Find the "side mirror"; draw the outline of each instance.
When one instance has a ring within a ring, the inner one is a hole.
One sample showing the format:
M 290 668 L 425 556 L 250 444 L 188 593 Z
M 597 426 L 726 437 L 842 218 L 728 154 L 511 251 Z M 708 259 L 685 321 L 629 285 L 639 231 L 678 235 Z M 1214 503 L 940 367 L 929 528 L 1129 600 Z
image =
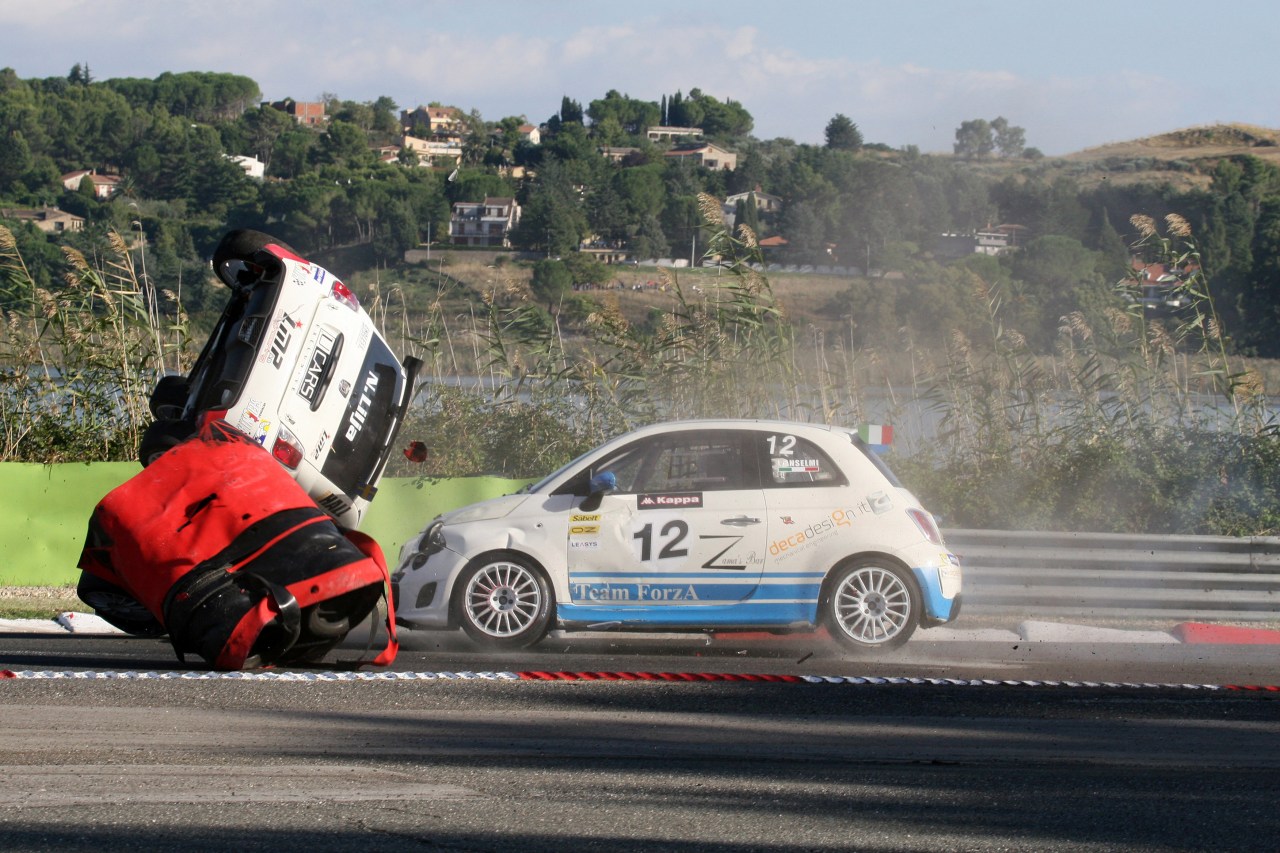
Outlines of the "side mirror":
M 589 494 L 579 507 L 580 510 L 590 512 L 594 511 L 600 507 L 604 495 L 616 489 L 617 484 L 616 475 L 608 470 L 594 475 L 589 482 Z

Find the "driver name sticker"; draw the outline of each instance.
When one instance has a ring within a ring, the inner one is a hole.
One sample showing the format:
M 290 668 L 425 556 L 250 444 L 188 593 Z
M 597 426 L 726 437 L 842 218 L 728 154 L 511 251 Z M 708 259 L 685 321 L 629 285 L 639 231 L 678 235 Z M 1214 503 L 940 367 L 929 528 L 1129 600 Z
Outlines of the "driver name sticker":
M 806 459 L 774 458 L 772 461 L 775 473 L 821 473 L 820 459 Z

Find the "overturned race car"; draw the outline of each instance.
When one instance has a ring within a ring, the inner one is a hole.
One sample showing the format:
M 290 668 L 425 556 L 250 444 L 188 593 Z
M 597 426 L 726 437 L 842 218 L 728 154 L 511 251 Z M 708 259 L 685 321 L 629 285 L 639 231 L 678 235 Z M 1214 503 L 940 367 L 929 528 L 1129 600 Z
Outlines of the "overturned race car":
M 397 358 L 343 281 L 266 234 L 244 230 L 227 233 L 213 255 L 214 272 L 232 290 L 228 303 L 189 375 L 162 377 L 150 399 L 154 420 L 138 446 L 143 472 L 107 496 L 95 510 L 81 562 L 80 598 L 105 620 L 132 635 L 169 636 L 179 656 L 195 651 L 218 670 L 318 660 L 382 602 L 386 604 L 386 566 L 375 542 L 355 532 L 375 494 L 412 393 L 420 361 Z M 394 625 L 388 620 L 389 645 L 371 662 L 386 663 L 395 656 Z

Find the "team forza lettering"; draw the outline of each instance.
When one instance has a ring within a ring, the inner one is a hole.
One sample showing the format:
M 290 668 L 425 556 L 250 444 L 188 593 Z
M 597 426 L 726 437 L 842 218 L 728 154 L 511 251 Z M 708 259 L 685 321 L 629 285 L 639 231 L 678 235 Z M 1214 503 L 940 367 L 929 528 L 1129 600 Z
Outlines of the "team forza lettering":
M 294 330 L 301 327 L 302 323 L 291 318 L 285 311 L 276 327 L 269 353 L 269 359 L 274 367 L 279 368 L 283 365 L 284 358 L 292 341 Z
M 351 420 L 345 434 L 345 439 L 349 442 L 354 441 L 359 434 L 363 427 L 373 401 L 373 396 L 376 392 L 379 380 L 376 371 L 370 370 L 366 376 L 364 386 L 361 391 L 360 398 L 351 416 Z
M 694 601 L 700 600 L 695 587 L 691 584 L 678 586 L 662 586 L 645 583 L 622 585 L 605 584 L 571 583 L 571 592 L 574 599 L 592 601 L 623 601 L 656 602 Z
M 699 508 L 703 506 L 702 492 L 692 492 L 690 493 L 647 494 L 642 494 L 637 497 L 637 508 L 643 510 L 681 508 Z

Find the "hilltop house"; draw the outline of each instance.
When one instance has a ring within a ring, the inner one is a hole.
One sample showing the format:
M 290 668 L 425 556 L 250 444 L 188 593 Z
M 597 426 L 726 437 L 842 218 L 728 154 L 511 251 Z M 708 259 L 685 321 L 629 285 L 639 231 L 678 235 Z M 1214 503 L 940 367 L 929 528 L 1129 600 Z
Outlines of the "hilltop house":
M 290 98 L 271 103 L 268 105 L 277 110 L 284 112 L 292 117 L 300 124 L 310 126 L 322 125 L 326 120 L 325 105 L 321 102 L 297 102 Z
M 454 202 L 450 224 L 450 240 L 454 245 L 510 248 L 509 233 L 520 220 L 520 207 L 513 198 L 499 197 L 486 197 L 483 202 Z
M 92 182 L 95 199 L 106 200 L 113 196 L 118 190 L 120 178 L 112 175 L 98 175 L 95 170 L 77 170 L 61 175 L 61 181 L 66 189 L 74 191 L 80 187 L 82 181 L 87 178 Z
M 411 111 L 401 111 L 401 122 L 406 132 L 429 135 L 460 136 L 466 128 L 462 111 L 454 107 L 430 106 L 420 106 Z
M 737 155 L 711 143 L 687 143 L 679 145 L 670 151 L 665 152 L 665 157 L 691 160 L 698 165 L 713 169 L 731 170 L 736 169 Z

